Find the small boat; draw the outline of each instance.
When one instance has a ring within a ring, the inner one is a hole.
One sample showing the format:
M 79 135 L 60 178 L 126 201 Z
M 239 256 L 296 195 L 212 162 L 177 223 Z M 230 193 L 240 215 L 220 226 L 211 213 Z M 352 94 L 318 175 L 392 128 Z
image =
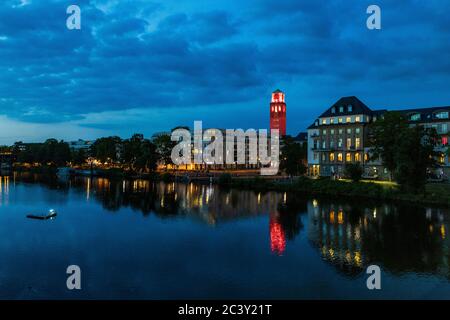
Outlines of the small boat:
M 52 209 L 50 209 L 48 213 L 49 214 L 44 215 L 40 215 L 28 214 L 26 217 L 31 219 L 46 220 L 55 218 L 57 215 L 56 211 Z

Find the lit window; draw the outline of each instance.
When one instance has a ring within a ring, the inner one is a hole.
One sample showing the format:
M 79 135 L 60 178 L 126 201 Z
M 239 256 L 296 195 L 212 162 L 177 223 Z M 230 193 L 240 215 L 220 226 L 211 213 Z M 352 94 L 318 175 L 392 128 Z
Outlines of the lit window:
M 330 124 L 334 124 L 334 118 L 331 118 L 330 120 Z
M 341 162 L 343 161 L 343 157 L 342 153 L 338 153 L 338 161 Z
M 364 155 L 364 159 L 365 161 L 369 161 L 369 157 L 368 153 L 365 153 Z
M 356 122 L 360 122 L 361 119 L 360 116 L 356 116 L 355 120 Z
M 356 138 L 355 141 L 355 146 L 357 149 L 360 148 L 360 138 Z
M 347 134 L 351 134 L 352 133 L 352 129 L 350 128 L 347 129 Z
M 343 122 L 343 118 L 338 118 L 338 123 L 342 123 Z
M 322 122 L 323 125 L 327 124 L 327 119 L 323 119 Z
M 357 153 L 355 155 L 355 162 L 360 162 L 360 155 L 361 154 Z
M 350 149 L 352 144 L 352 139 L 351 138 L 347 138 L 346 145 L 348 149 Z
M 351 162 L 352 160 L 351 159 L 351 155 L 352 154 L 348 153 L 346 155 L 346 160 L 347 162 Z
M 278 111 L 281 111 L 281 106 L 279 106 L 278 109 Z
M 441 142 L 442 140 L 442 145 L 444 146 L 448 145 L 448 136 L 442 136 Z
M 323 130 L 322 133 L 324 135 L 328 134 L 327 133 L 327 130 Z
M 273 113 L 274 111 L 274 107 L 272 105 L 271 110 Z
M 346 123 L 351 123 L 352 121 L 351 122 L 351 117 L 347 117 L 346 119 Z
M 356 128 L 355 131 L 356 134 L 359 134 L 360 132 L 360 128 Z
M 436 118 L 441 119 L 448 119 L 449 117 L 449 112 L 445 111 L 444 112 L 440 112 L 436 114 Z
M 326 149 L 326 141 L 323 141 L 322 144 L 322 148 L 325 149 Z
M 338 140 L 338 147 L 341 148 L 342 146 L 343 140 L 344 139 L 340 138 Z
M 334 153 L 330 153 L 329 158 L 330 156 L 330 161 L 334 161 L 335 159 L 335 154 Z
M 411 115 L 410 120 L 413 121 L 417 121 L 421 119 L 421 115 L 418 113 L 416 114 Z
M 335 132 L 335 130 L 333 129 L 332 130 L 331 128 L 330 133 L 332 136 Z
M 339 129 L 339 134 L 343 134 L 343 129 Z

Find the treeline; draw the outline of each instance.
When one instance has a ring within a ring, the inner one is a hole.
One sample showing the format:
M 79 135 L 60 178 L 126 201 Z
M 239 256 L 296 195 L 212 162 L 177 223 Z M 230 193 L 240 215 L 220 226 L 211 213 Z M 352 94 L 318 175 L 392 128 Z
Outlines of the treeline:
M 27 143 L 17 142 L 11 147 L 2 147 L 3 150 L 8 149 L 13 153 L 16 162 L 21 163 L 61 166 L 71 165 L 80 166 L 90 164 L 94 162 L 103 165 L 119 165 L 126 169 L 139 172 L 155 170 L 158 163 L 165 165 L 169 164 L 171 151 L 174 144 L 171 140 L 169 134 L 161 134 L 153 136 L 152 139 L 147 139 L 141 134 L 134 134 L 130 139 L 122 139 L 116 136 L 106 137 L 98 139 L 87 149 L 71 149 L 68 143 L 54 139 L 49 139 L 42 143 Z

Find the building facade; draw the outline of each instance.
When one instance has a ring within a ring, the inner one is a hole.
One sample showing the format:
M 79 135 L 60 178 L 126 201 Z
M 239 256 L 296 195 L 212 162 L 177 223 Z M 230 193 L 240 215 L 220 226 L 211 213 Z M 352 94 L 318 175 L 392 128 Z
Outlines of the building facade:
M 388 110 L 372 110 L 355 96 L 341 98 L 318 117 L 308 129 L 308 174 L 312 176 L 334 176 L 339 177 L 343 176 L 345 163 L 360 163 L 364 169 L 363 178 L 388 179 L 390 174 L 382 165 L 380 160 L 373 160 L 370 156 L 369 133 L 368 126 L 382 116 Z M 426 127 L 431 127 L 436 129 L 441 138 L 438 148 L 440 155 L 438 159 L 440 174 L 444 176 L 450 176 L 450 168 L 449 159 L 445 152 L 448 146 L 448 134 L 450 126 L 450 107 L 436 107 L 420 109 L 396 110 L 404 115 L 411 125 L 422 125 Z

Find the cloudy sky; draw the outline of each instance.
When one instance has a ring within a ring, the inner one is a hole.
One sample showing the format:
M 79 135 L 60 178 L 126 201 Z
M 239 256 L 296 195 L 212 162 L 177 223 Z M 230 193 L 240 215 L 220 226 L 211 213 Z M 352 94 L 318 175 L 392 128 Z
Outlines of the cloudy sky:
M 371 108 L 405 108 L 450 105 L 450 1 L 310 0 L 166 0 L 145 1 L 109 0 L 2 0 L 0 6 L 0 144 L 8 144 L 18 140 L 37 141 L 52 137 L 61 139 L 92 138 L 113 134 L 126 137 L 137 131 L 147 135 L 179 125 L 193 125 L 193 120 L 203 120 L 205 127 L 238 128 L 266 128 L 268 124 L 268 106 L 271 92 L 278 87 L 285 91 L 288 110 L 287 132 L 294 135 L 303 130 L 326 108 L 342 96 L 356 95 Z M 366 9 L 371 4 L 380 5 L 382 12 L 382 30 L 366 29 Z M 76 3 L 81 9 L 81 30 L 67 30 L 66 25 L 66 7 Z

